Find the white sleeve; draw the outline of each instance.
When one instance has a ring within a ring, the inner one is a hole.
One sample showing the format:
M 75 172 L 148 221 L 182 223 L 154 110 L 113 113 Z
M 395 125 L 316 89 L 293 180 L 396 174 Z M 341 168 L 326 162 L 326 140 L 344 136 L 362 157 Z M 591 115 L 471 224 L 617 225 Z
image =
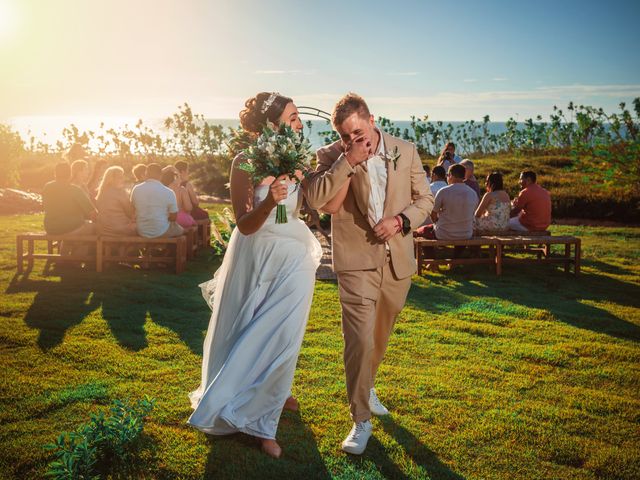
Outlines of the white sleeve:
M 177 201 L 176 196 L 173 190 L 169 190 L 169 200 L 168 209 L 169 213 L 177 213 L 178 211 Z

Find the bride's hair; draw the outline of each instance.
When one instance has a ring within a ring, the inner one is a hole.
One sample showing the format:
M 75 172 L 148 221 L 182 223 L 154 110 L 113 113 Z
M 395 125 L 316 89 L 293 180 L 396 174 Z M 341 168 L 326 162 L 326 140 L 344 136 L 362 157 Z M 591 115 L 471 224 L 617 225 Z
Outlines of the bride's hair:
M 293 101 L 291 98 L 283 96 L 278 93 L 262 92 L 249 99 L 245 103 L 245 108 L 241 110 L 239 115 L 242 128 L 248 132 L 261 133 L 263 128 L 267 121 L 269 121 L 277 125 L 281 115 L 287 104 Z

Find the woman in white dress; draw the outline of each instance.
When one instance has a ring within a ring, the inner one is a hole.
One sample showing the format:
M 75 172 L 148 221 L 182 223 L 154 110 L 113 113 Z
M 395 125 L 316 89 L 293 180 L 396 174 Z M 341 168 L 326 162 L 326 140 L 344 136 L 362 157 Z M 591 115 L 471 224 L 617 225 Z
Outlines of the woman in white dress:
M 260 439 L 262 450 L 277 459 L 282 451 L 275 439 L 282 408 L 297 409 L 297 402 L 290 394 L 296 364 L 304 333 L 313 295 L 315 275 L 322 253 L 319 243 L 298 215 L 302 200 L 301 188 L 285 176 L 267 179 L 254 186 L 248 174 L 236 167 L 244 161 L 241 153 L 233 162 L 230 185 L 232 203 L 237 225 L 232 234 L 223 262 L 211 281 L 201 285 L 204 296 L 213 311 L 204 343 L 201 386 L 189 395 L 194 409 L 188 423 L 203 432 L 218 435 L 242 432 Z M 248 100 L 239 115 L 243 130 L 259 134 L 267 121 L 277 124 L 286 123 L 299 132 L 302 128 L 297 109 L 292 100 L 279 94 L 263 92 Z M 289 223 L 275 223 L 275 206 L 284 199 Z

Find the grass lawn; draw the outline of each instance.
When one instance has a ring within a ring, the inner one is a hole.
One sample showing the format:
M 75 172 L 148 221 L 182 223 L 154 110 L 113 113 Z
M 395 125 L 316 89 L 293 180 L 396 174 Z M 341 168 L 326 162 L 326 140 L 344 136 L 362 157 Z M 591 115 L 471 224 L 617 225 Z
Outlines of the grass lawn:
M 361 458 L 344 455 L 338 446 L 350 428 L 341 356 L 340 309 L 335 283 L 319 281 L 294 383 L 294 393 L 302 403 L 299 414 L 284 412 L 277 436 L 285 451 L 282 460 L 273 460 L 260 453 L 252 439 L 242 435 L 220 438 L 209 437 L 185 425 L 191 410 L 186 394 L 199 384 L 202 343 L 210 315 L 196 285 L 210 278 L 220 261 L 203 251 L 182 275 L 111 268 L 101 275 L 69 268 L 45 277 L 41 261 L 27 277 L 15 275 L 15 234 L 41 229 L 41 214 L 1 217 L 0 238 L 0 365 L 2 372 L 0 395 L 0 478 L 42 478 L 50 456 L 41 446 L 87 421 L 90 413 L 107 409 L 113 399 L 140 399 L 145 393 L 158 400 L 145 429 L 145 446 L 137 463 L 141 478 L 337 478 L 348 479 L 375 478 L 640 479 L 640 228 L 552 227 L 552 232 L 582 236 L 585 263 L 581 277 L 566 276 L 553 266 L 507 267 L 499 279 L 485 267 L 463 268 L 450 275 L 431 274 L 425 279 L 415 277 L 406 308 L 401 314 L 378 378 L 378 394 L 392 412 L 391 417 L 374 420 L 374 436 Z

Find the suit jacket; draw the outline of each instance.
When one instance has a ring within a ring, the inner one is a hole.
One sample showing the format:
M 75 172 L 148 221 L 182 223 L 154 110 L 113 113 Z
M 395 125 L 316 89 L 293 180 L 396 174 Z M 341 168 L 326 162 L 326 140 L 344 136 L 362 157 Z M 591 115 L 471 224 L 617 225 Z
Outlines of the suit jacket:
M 307 201 L 312 208 L 319 210 L 334 197 L 347 180 L 352 179 L 345 199 L 338 212 L 332 215 L 332 244 L 333 266 L 335 272 L 374 269 L 384 266 L 386 259 L 385 243 L 375 237 L 368 215 L 370 185 L 366 161 L 352 168 L 342 153 L 341 141 L 336 142 L 317 150 L 317 167 L 307 187 Z M 382 132 L 386 154 L 392 153 L 396 147 L 400 155 L 395 166 L 391 160 L 387 160 L 387 182 L 383 216 L 390 217 L 403 213 L 410 221 L 411 228 L 415 229 L 422 224 L 433 208 L 434 202 L 418 152 L 413 144 Z M 396 234 L 388 241 L 393 271 L 398 278 L 405 278 L 416 272 L 416 265 L 412 233 L 406 235 Z

